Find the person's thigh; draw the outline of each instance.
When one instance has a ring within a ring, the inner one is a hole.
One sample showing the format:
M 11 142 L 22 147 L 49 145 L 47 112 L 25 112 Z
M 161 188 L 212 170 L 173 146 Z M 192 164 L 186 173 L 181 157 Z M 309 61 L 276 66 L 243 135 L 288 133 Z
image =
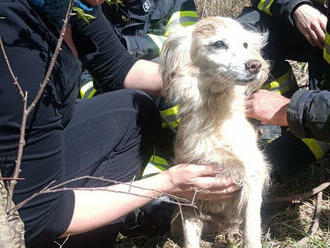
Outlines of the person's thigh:
M 119 90 L 103 94 L 76 104 L 73 118 L 69 125 L 65 128 L 64 136 L 65 164 L 67 179 L 76 178 L 86 175 L 120 181 L 129 181 L 140 175 L 141 167 L 147 162 L 151 155 L 154 143 L 157 138 L 157 133 L 160 127 L 160 121 L 158 112 L 151 98 L 142 92 L 135 90 Z M 98 180 L 84 180 L 78 181 L 73 185 L 82 186 L 102 186 L 110 183 L 103 183 Z

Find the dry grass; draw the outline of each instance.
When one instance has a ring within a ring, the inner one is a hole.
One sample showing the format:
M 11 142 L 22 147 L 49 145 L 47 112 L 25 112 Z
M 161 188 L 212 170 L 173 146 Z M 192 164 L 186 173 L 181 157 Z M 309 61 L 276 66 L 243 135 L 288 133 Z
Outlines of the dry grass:
M 210 16 L 216 16 L 214 15 L 225 16 L 236 17 L 240 14 L 242 9 L 246 6 L 250 5 L 250 1 L 248 0 L 199 0 L 195 0 L 198 12 L 201 17 Z
M 329 188 L 323 192 L 322 210 L 320 218 L 320 227 L 314 237 L 309 237 L 304 245 L 298 243 L 301 239 L 308 236 L 309 230 L 313 224 L 316 201 L 316 196 L 312 196 L 305 200 L 293 202 L 265 204 L 263 211 L 263 229 L 264 233 L 263 240 L 263 248 L 290 248 L 294 247 L 309 248 L 330 248 L 330 190 Z M 304 174 L 292 179 L 286 185 L 273 182 L 269 193 L 278 196 L 285 196 L 303 193 L 308 191 L 320 184 L 320 176 L 321 172 L 319 163 L 314 163 Z M 214 15 L 237 17 L 245 6 L 251 5 L 249 0 L 195 0 L 197 7 L 200 16 L 204 17 Z M 178 244 L 170 239 L 152 245 L 148 244 L 149 237 L 144 236 L 134 237 L 140 242 L 132 242 L 132 238 L 122 237 L 116 248 L 141 247 L 147 248 L 151 247 L 164 248 L 181 248 Z M 221 247 L 238 248 L 242 247 L 242 241 L 239 235 L 234 235 L 230 240 L 224 236 L 216 237 L 217 245 L 203 247 Z M 308 79 L 307 72 L 307 68 L 305 64 L 290 61 L 298 81 L 301 86 L 305 86 Z M 323 175 L 325 179 L 330 178 L 330 170 L 328 165 Z

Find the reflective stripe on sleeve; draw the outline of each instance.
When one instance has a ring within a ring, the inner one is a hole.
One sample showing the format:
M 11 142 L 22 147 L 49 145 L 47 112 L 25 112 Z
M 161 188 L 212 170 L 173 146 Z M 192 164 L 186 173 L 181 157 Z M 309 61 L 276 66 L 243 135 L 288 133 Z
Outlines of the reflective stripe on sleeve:
M 330 146 L 329 143 L 324 142 L 315 140 L 316 139 L 308 138 L 302 138 L 301 140 L 304 142 L 313 154 L 317 160 L 323 157 L 326 152 L 329 151 Z
M 177 104 L 176 106 L 166 109 L 162 111 L 160 111 L 160 113 L 165 120 L 166 118 L 167 123 L 163 122 L 162 125 L 163 128 L 166 128 L 167 126 L 167 124 L 168 122 L 170 126 L 171 124 L 171 127 L 176 128 L 178 126 L 179 122 L 178 114 L 179 108 L 179 107 Z
M 262 88 L 268 90 L 273 91 L 279 94 L 283 94 L 282 95 L 286 93 L 294 87 L 297 83 L 292 69 L 290 68 L 288 72 L 283 75 L 275 80 L 264 85 Z
M 166 159 L 163 158 L 155 155 L 152 155 L 148 163 L 143 172 L 142 177 L 143 178 L 154 175 L 166 170 L 170 167 Z
M 326 32 L 325 39 L 324 47 L 323 52 L 323 56 L 325 60 L 326 60 L 329 65 L 330 63 L 330 36 L 328 32 Z
M 257 7 L 259 10 L 264 12 L 268 14 L 268 15 L 272 15 L 271 11 L 270 13 L 270 8 L 272 4 L 275 1 L 273 0 L 261 0 L 258 5 Z
M 325 0 L 313 0 L 313 1 L 321 3 L 325 3 L 327 1 Z
M 167 36 L 171 29 L 178 25 L 180 25 L 184 27 L 189 26 L 194 24 L 199 20 L 198 15 L 196 11 L 176 11 L 178 12 L 174 12 L 168 21 L 168 22 L 166 26 L 166 32 L 161 36 L 149 33 L 148 35 L 152 40 L 158 48 L 160 53 L 161 50 L 164 42 L 165 41 Z
M 199 19 L 198 15 L 196 11 L 178 11 L 173 13 L 168 22 L 166 28 L 165 36 L 167 36 L 171 29 L 178 25 L 182 25 L 180 26 L 185 27 L 195 24 Z
M 89 81 L 83 85 L 80 89 L 80 96 L 82 99 L 85 98 L 89 98 L 93 97 L 96 92 L 96 90 L 93 85 L 93 81 Z

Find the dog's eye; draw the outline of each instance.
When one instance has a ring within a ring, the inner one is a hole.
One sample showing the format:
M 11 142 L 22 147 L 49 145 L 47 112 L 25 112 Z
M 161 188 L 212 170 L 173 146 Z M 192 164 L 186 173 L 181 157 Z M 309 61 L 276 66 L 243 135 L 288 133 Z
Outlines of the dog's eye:
M 244 42 L 243 45 L 243 47 L 247 49 L 248 47 L 248 43 Z
M 220 40 L 218 41 L 217 41 L 211 44 L 211 46 L 217 49 L 227 49 L 228 47 L 226 43 Z

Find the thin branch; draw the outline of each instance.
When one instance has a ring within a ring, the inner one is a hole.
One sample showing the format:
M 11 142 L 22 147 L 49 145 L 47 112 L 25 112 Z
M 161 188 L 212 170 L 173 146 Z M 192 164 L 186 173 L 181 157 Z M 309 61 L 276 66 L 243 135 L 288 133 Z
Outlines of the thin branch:
M 12 206 L 14 207 L 10 209 L 6 212 L 12 212 L 16 211 L 22 207 L 27 203 L 34 199 L 36 197 L 44 193 L 51 185 L 55 183 L 55 181 L 53 181 L 48 184 L 48 185 L 38 192 L 35 193 L 28 198 L 17 204 L 15 205 L 17 206 Z
M 7 67 L 14 82 L 14 85 L 16 85 L 22 98 L 24 99 L 25 97 L 25 95 L 19 83 L 18 84 L 18 80 L 13 71 L 8 58 L 3 44 L 2 38 L 0 35 L 0 44 L 1 50 L 5 60 Z
M 37 94 L 30 106 L 27 106 L 27 92 L 23 93 L 23 91 L 20 86 L 17 79 L 14 74 L 12 70 L 7 56 L 2 42 L 0 43 L 2 52 L 4 56 L 10 73 L 14 81 L 14 83 L 18 88 L 19 92 L 23 99 L 23 115 L 21 124 L 19 142 L 16 163 L 12 178 L 18 178 L 20 171 L 21 164 L 25 142 L 25 132 L 27 120 L 28 115 L 29 115 L 40 99 L 47 84 L 50 76 L 53 70 L 56 60 L 61 48 L 64 38 L 67 25 L 72 9 L 72 7 L 74 0 L 70 0 L 67 11 L 56 47 L 49 66 L 43 81 Z M 16 180 L 11 180 L 9 186 L 8 192 L 10 200 L 7 203 L 7 212 L 11 207 L 11 201 L 13 194 L 15 186 L 17 182 Z
M 330 182 L 326 182 L 314 188 L 308 192 L 296 195 L 283 197 L 273 197 L 267 196 L 264 201 L 268 203 L 276 202 L 280 202 L 297 201 L 302 200 L 309 197 L 319 193 L 320 192 L 324 190 L 328 187 L 330 186 Z
M 317 194 L 317 198 L 315 210 L 315 215 L 314 219 L 313 224 L 310 230 L 310 235 L 313 236 L 315 235 L 319 227 L 320 217 L 322 208 L 321 208 L 323 193 L 322 191 Z
M 315 211 L 313 224 L 310 230 L 310 235 L 313 236 L 315 235 L 319 227 L 320 217 L 321 213 L 321 209 L 323 193 L 321 190 L 317 195 L 317 197 Z M 320 182 L 324 181 L 325 169 L 325 159 L 321 160 L 320 178 Z
M 166 193 L 160 191 L 139 186 L 134 185 L 130 182 L 121 182 L 114 180 L 97 177 L 89 176 L 82 176 L 82 177 L 71 179 L 67 181 L 51 187 L 49 187 L 55 183 L 55 181 L 53 181 L 41 190 L 35 193 L 29 197 L 17 204 L 11 209 L 8 211 L 15 211 L 19 209 L 32 200 L 36 197 L 43 194 L 60 192 L 65 191 L 81 190 L 88 191 L 103 191 L 128 194 L 136 196 L 143 197 L 151 199 L 156 199 L 173 204 L 192 207 L 196 208 L 195 204 L 184 198 L 179 197 Z M 73 182 L 80 180 L 84 180 L 85 179 L 92 179 L 97 180 L 119 184 L 123 184 L 129 186 L 129 189 L 134 188 L 156 192 L 165 195 L 169 196 L 170 198 L 174 198 L 175 200 L 160 199 L 159 197 L 146 196 L 141 194 L 133 193 L 129 191 L 124 191 L 114 190 L 103 187 L 63 187 L 66 185 Z
M 65 239 L 62 243 L 61 245 L 59 242 L 55 241 L 53 242 L 57 245 L 58 245 L 59 248 L 60 248 L 64 247 L 65 243 L 66 243 L 70 236 L 70 233 L 68 236 L 67 235 Z
M 55 65 L 55 62 L 59 53 L 61 49 L 61 46 L 63 42 L 67 26 L 68 21 L 70 17 L 72 11 L 72 7 L 75 0 L 71 0 L 69 4 L 65 18 L 63 22 L 63 24 L 57 44 L 49 66 L 43 81 L 41 85 L 40 84 L 40 89 L 37 94 L 37 95 L 29 107 L 28 107 L 27 111 L 28 115 L 37 104 L 40 99 L 47 84 L 49 80 L 49 78 L 52 72 Z
M 24 178 L 20 178 L 6 177 L 0 177 L 0 180 L 4 181 L 8 181 L 12 180 L 21 181 L 26 179 Z

